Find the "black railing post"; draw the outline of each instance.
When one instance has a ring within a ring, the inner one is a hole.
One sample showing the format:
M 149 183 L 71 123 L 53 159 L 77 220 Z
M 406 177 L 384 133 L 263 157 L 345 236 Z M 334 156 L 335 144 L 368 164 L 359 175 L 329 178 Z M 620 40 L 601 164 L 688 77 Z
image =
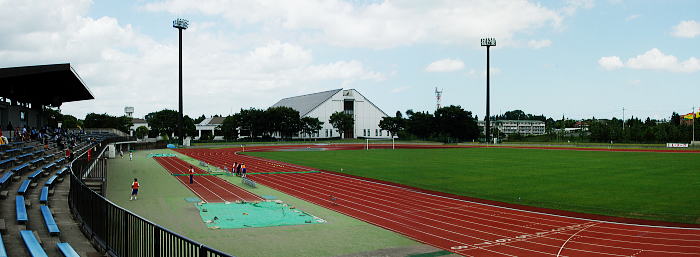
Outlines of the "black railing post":
M 161 231 L 158 226 L 153 226 L 154 230 L 153 228 L 153 248 L 154 256 L 156 257 L 160 257 L 161 247 L 160 233 Z
M 129 230 L 130 229 L 128 217 L 129 213 L 127 212 L 122 212 L 123 214 L 123 225 L 124 223 L 123 229 L 124 229 L 121 240 L 123 241 L 124 248 L 122 257 L 130 257 Z

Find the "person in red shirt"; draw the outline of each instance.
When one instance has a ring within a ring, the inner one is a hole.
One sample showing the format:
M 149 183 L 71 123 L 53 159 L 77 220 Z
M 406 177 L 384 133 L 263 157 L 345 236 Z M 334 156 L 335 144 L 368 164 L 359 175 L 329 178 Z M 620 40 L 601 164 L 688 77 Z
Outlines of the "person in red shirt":
M 138 191 L 139 187 L 139 182 L 138 184 L 137 178 L 134 178 L 134 182 L 131 185 L 132 191 L 130 200 L 136 200 L 137 198 Z
M 193 184 L 193 182 L 194 170 L 192 166 L 190 166 L 189 173 L 189 184 Z

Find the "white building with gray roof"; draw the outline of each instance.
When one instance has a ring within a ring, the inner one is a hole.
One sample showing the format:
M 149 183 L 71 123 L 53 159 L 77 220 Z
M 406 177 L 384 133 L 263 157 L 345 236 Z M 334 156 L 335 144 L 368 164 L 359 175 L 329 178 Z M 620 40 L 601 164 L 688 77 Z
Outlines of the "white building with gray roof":
M 352 114 L 355 121 L 355 125 L 353 130 L 345 132 L 344 138 L 386 138 L 390 137 L 389 132 L 379 128 L 379 123 L 382 118 L 389 116 L 355 89 L 337 89 L 281 99 L 271 107 L 287 106 L 296 110 L 300 113 L 301 118 L 306 117 L 310 117 L 317 118 L 324 123 L 321 130 L 311 136 L 311 138 L 332 138 L 341 136 L 332 126 L 329 122 L 330 116 L 336 112 L 344 112 Z M 299 136 L 305 138 L 306 135 Z

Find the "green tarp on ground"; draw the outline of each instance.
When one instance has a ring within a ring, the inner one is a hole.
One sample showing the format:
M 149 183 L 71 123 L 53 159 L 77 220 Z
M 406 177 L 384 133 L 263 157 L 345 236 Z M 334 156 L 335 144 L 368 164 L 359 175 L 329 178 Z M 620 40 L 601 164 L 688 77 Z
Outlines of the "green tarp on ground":
M 251 203 L 247 202 L 243 203 L 212 203 L 194 204 L 199 209 L 202 220 L 209 228 L 218 229 L 231 229 L 240 228 L 263 227 L 310 224 L 325 223 L 325 220 L 314 216 L 297 209 L 290 208 L 290 206 L 280 202 L 271 201 L 269 202 Z

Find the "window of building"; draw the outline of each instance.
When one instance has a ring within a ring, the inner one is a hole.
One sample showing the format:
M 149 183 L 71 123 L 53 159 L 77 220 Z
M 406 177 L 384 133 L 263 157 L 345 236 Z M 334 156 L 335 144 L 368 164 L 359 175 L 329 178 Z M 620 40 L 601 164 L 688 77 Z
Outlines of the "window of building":
M 20 120 L 22 121 L 26 121 L 27 119 L 26 112 L 24 111 L 20 111 Z
M 383 136 L 383 130 L 380 130 L 380 136 Z
M 378 136 L 378 129 L 375 129 L 375 136 Z

